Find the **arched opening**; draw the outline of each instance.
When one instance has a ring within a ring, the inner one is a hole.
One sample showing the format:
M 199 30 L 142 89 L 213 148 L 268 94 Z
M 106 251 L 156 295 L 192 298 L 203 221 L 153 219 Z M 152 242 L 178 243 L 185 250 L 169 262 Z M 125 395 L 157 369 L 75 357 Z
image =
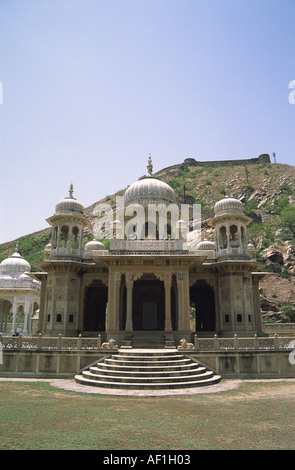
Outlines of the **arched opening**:
M 38 309 L 39 311 L 39 304 L 35 301 L 33 304 L 33 315 L 32 315 L 33 317 L 36 313 Z
M 236 225 L 231 225 L 230 228 L 230 242 L 231 246 L 237 246 L 239 245 L 239 241 L 238 228 Z
M 68 243 L 69 235 L 69 227 L 65 225 L 61 227 L 60 238 L 59 243 L 60 247 L 62 247 L 66 248 Z
M 195 310 L 195 314 L 196 332 L 201 331 L 215 331 L 216 327 L 215 300 L 214 289 L 208 285 L 206 281 L 197 281 L 190 289 L 190 306 Z
M 11 311 L 12 305 L 10 301 L 6 300 L 0 300 L 0 331 L 3 332 L 7 332 L 8 330 L 8 325 L 11 321 Z
M 102 283 L 103 282 L 99 280 L 94 282 L 86 289 L 85 298 L 85 305 L 84 322 L 83 329 L 86 331 L 105 331 L 106 327 L 107 301 L 108 303 L 108 288 Z
M 73 249 L 78 249 L 79 245 L 79 228 L 76 226 L 74 226 L 72 230 L 72 239 L 71 244 Z
M 228 244 L 227 233 L 225 225 L 224 227 L 223 225 L 220 229 L 219 239 L 220 243 L 220 248 L 222 249 L 226 249 Z
M 52 249 L 56 249 L 58 242 L 58 228 L 56 225 L 54 228 L 53 226 L 52 235 L 52 239 L 51 243 L 52 245 Z
M 17 310 L 16 318 L 15 329 L 16 333 L 20 333 L 23 331 L 24 325 L 24 320 L 25 316 L 24 311 L 24 306 L 20 304 Z
M 241 245 L 244 251 L 247 247 L 247 239 L 246 232 L 243 226 L 241 226 Z
M 138 331 L 143 330 L 147 331 L 154 330 L 164 330 L 165 324 L 165 294 L 164 283 L 152 276 L 144 276 L 141 279 L 134 282 L 133 291 L 133 329 Z

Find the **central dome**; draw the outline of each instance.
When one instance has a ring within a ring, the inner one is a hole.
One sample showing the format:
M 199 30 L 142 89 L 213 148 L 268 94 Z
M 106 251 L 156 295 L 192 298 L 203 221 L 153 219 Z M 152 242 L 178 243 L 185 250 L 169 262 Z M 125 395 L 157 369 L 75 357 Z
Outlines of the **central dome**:
M 150 176 L 146 176 L 134 183 L 126 190 L 124 198 L 125 204 L 128 205 L 132 203 L 136 203 L 144 205 L 151 204 L 162 204 L 160 203 L 169 204 L 175 202 L 175 194 L 173 189 L 166 183 L 154 177 Z
M 174 191 L 168 184 L 162 181 L 156 177 L 152 176 L 153 165 L 152 164 L 151 155 L 149 154 L 148 164 L 147 167 L 148 171 L 148 175 L 142 177 L 136 182 L 130 185 L 126 191 L 124 197 L 124 202 L 126 206 L 132 204 L 139 204 L 144 206 L 148 206 L 150 204 L 163 204 L 168 205 L 175 202 L 176 198 Z

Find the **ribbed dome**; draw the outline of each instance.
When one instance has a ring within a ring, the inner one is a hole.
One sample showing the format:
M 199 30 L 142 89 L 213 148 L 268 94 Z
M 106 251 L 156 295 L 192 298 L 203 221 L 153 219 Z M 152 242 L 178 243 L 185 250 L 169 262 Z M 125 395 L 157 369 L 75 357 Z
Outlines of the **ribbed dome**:
M 244 210 L 242 202 L 237 199 L 229 197 L 225 197 L 225 198 L 217 202 L 214 207 L 214 211 L 215 215 L 234 214 L 243 214 Z
M 66 197 L 58 202 L 56 205 L 55 210 L 56 213 L 62 212 L 66 212 L 70 211 L 71 212 L 77 212 L 83 214 L 84 210 L 84 208 L 82 204 L 76 199 L 72 197 Z
M 216 248 L 216 247 L 215 243 L 210 241 L 206 239 L 204 239 L 204 240 L 198 243 L 196 247 L 197 250 L 215 250 Z
M 154 177 L 148 176 L 141 179 L 134 183 L 127 189 L 125 193 L 124 200 L 126 205 L 133 203 L 143 204 L 142 205 L 162 203 L 170 204 L 175 202 L 175 194 L 172 188 L 166 183 Z
M 69 192 L 69 196 L 62 199 L 62 200 L 58 201 L 56 205 L 55 210 L 56 213 L 65 212 L 79 212 L 77 213 L 83 214 L 84 210 L 82 203 L 77 200 L 77 199 L 73 197 L 73 188 L 72 184 L 71 184 Z
M 16 250 L 12 255 L 1 262 L 0 267 L 0 275 L 8 275 L 12 277 L 18 277 L 22 274 L 26 272 L 30 272 L 31 271 L 31 267 L 29 263 L 18 253 L 17 248 Z
M 105 247 L 103 243 L 97 240 L 93 240 L 87 243 L 86 242 L 85 249 L 86 251 L 99 250 L 105 250 Z

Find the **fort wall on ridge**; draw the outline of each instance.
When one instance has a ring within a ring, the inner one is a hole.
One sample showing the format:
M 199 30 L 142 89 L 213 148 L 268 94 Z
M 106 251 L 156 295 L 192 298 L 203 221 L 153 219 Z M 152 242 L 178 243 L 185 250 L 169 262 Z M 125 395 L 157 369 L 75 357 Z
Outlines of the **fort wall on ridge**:
M 185 159 L 183 163 L 179 166 L 181 167 L 189 165 L 190 166 L 205 166 L 209 167 L 228 166 L 247 165 L 258 164 L 271 163 L 269 154 L 262 154 L 255 158 L 231 160 L 206 161 L 198 161 L 193 158 L 189 158 Z

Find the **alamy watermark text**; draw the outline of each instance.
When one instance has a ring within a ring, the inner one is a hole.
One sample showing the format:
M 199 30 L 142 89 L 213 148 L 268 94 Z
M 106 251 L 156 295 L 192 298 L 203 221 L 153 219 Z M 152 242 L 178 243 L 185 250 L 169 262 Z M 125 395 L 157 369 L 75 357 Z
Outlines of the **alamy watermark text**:
M 289 103 L 291 104 L 295 104 L 295 80 L 293 80 L 289 82 L 289 89 L 293 90 L 289 93 Z
M 115 212 L 109 204 L 98 204 L 94 209 L 93 214 L 96 219 L 93 229 L 93 232 L 96 239 L 113 239 L 142 240 L 146 239 L 163 240 L 167 239 L 176 240 L 178 239 L 187 240 L 188 232 L 193 231 L 197 235 L 201 236 L 201 204 L 196 204 L 191 207 L 187 204 L 176 205 L 172 203 L 168 205 L 162 204 L 148 204 L 148 206 L 144 206 L 138 203 L 124 205 L 124 197 L 120 196 L 116 198 L 116 207 Z

